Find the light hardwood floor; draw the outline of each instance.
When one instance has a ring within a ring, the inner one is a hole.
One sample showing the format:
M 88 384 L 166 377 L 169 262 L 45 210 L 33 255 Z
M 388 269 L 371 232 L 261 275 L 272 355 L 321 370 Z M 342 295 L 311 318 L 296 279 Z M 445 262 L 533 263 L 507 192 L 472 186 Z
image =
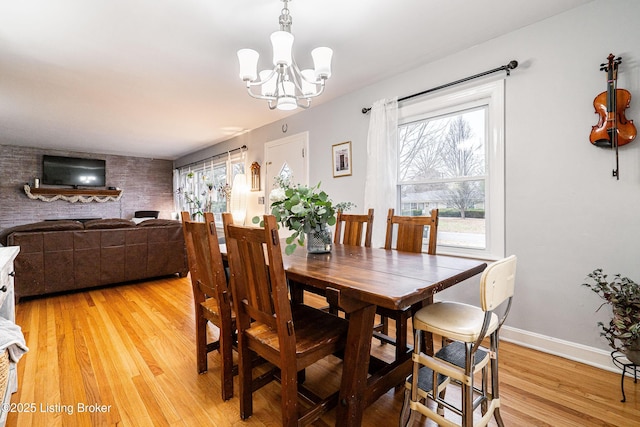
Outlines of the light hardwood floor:
M 201 376 L 196 371 L 192 299 L 189 279 L 169 278 L 139 284 L 118 286 L 21 302 L 17 307 L 17 323 L 22 326 L 30 350 L 18 364 L 19 390 L 12 398 L 14 412 L 8 415 L 7 426 L 276 426 L 280 424 L 279 384 L 270 384 L 254 395 L 254 415 L 247 421 L 241 421 L 238 414 L 237 379 L 234 398 L 226 402 L 221 401 L 217 352 L 209 355 L 209 371 Z M 620 375 L 503 342 L 500 358 L 502 413 L 506 426 L 640 426 L 640 385 L 627 378 L 625 384 L 627 403 L 620 403 Z M 403 392 L 390 391 L 366 410 L 363 425 L 371 427 L 397 426 L 403 396 Z M 338 385 L 341 368 L 340 360 L 330 358 L 319 367 L 308 371 L 307 383 L 316 385 L 320 393 Z M 334 409 L 315 425 L 335 425 Z M 374 351 L 385 353 L 392 350 L 392 346 L 381 346 L 373 343 Z

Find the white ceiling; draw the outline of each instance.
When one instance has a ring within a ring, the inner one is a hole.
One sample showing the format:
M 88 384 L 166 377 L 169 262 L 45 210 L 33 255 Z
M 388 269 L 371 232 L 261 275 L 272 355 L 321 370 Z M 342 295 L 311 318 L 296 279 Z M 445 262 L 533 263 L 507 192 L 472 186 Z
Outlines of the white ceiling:
M 277 29 L 282 2 L 276 0 L 7 0 L 0 2 L 0 144 L 147 157 L 173 159 L 282 118 L 287 114 L 269 110 L 264 101 L 252 100 L 238 77 L 236 50 L 248 46 L 261 52 L 260 67 L 266 69 L 271 55 L 268 35 Z M 311 66 L 310 50 L 323 44 L 334 49 L 333 74 L 323 95 L 313 101 L 313 106 L 373 83 L 391 75 L 440 58 L 578 6 L 593 0 L 292 0 L 289 5 L 293 20 L 294 56 L 301 67 Z

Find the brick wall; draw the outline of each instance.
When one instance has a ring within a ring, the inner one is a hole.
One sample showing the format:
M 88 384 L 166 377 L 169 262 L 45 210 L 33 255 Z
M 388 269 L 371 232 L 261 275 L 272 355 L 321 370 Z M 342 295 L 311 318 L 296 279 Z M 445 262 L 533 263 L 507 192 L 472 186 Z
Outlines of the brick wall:
M 50 219 L 97 218 L 132 218 L 135 210 L 160 210 L 160 218 L 170 218 L 173 207 L 172 171 L 173 161 L 165 160 L 52 150 L 4 145 L 0 145 L 0 230 L 17 225 Z M 29 199 L 23 189 L 24 184 L 33 185 L 33 179 L 42 175 L 42 154 L 65 156 L 98 158 L 106 160 L 106 187 L 119 187 L 124 191 L 120 200 L 109 202 L 72 203 L 61 200 L 50 202 Z

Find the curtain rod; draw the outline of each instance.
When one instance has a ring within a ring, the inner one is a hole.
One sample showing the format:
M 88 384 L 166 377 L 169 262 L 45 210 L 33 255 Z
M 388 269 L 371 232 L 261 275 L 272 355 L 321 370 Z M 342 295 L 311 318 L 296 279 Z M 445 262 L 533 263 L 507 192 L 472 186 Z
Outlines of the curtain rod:
M 188 167 L 209 161 L 223 156 L 228 155 L 233 152 L 240 150 L 240 151 L 248 149 L 246 145 L 243 145 L 243 146 L 229 150 L 228 151 L 217 154 L 204 159 L 192 162 L 178 167 L 178 169 L 180 169 Z
M 517 68 L 518 64 L 517 60 L 512 60 L 507 64 L 497 68 L 490 70 L 471 76 L 435 87 L 424 91 L 403 97 L 398 99 L 398 102 L 404 101 L 412 98 L 455 85 L 490 74 L 501 71 L 505 70 L 508 77 L 510 74 L 510 70 Z M 363 107 L 362 110 L 362 114 L 367 114 L 371 109 L 371 107 Z

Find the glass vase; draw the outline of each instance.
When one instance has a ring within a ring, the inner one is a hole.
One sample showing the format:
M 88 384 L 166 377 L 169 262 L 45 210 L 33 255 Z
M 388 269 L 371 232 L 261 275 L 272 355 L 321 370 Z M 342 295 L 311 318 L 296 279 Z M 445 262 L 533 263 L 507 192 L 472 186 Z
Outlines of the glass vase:
M 327 225 L 323 225 L 321 229 L 308 233 L 307 234 L 307 241 L 306 245 L 308 253 L 327 253 L 331 251 L 332 247 L 332 234 L 331 230 Z

